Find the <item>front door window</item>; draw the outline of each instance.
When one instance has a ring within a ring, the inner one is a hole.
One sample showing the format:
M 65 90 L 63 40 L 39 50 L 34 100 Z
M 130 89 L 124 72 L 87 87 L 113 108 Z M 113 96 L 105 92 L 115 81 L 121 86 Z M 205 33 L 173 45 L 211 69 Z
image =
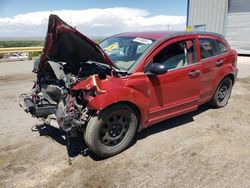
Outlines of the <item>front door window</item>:
M 196 57 L 194 41 L 192 40 L 188 40 L 186 41 L 182 41 L 174 43 L 168 46 L 162 50 L 154 57 L 153 62 L 155 63 L 159 63 L 164 64 L 167 68 L 168 70 L 173 69 L 184 67 L 192 64 L 196 63 Z

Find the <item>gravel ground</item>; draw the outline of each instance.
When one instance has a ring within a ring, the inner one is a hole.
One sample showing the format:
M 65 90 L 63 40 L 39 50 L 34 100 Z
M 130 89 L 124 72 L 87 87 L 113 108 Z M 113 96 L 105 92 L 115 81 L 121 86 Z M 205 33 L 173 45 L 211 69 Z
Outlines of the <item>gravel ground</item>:
M 108 159 L 102 160 L 85 151 L 85 147 L 82 139 L 71 139 L 69 151 L 67 149 L 67 142 L 55 126 L 44 126 L 41 121 L 33 118 L 28 114 L 24 113 L 17 103 L 16 97 L 21 93 L 29 91 L 35 78 L 31 71 L 33 62 L 16 62 L 0 63 L 0 157 L 0 187 L 121 187 L 221 187 L 250 187 L 250 57 L 239 57 L 239 78 L 233 89 L 232 95 L 228 105 L 220 109 L 211 109 L 202 105 L 197 111 L 172 119 L 163 122 L 144 130 L 136 136 L 136 140 L 130 148 L 118 155 Z M 72 166 L 68 162 L 68 153 L 72 158 Z

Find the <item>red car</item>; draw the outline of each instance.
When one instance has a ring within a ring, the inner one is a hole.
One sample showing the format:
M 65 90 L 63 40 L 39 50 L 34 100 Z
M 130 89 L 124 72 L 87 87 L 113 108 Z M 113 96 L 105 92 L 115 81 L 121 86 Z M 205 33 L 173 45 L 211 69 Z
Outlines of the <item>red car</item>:
M 30 112 L 36 118 L 47 118 L 54 113 L 60 129 L 70 134 L 77 132 L 83 132 L 86 144 L 95 154 L 104 157 L 109 157 L 119 153 L 128 147 L 138 131 L 162 121 L 197 109 L 199 105 L 209 102 L 213 107 L 222 107 L 227 104 L 237 75 L 237 52 L 231 49 L 224 37 L 216 33 L 193 32 L 136 32 L 119 34 L 108 38 L 97 44 L 67 24 L 55 15 L 51 15 L 49 19 L 48 30 L 43 53 L 40 59 L 34 63 L 34 71 L 37 75 L 37 80 L 30 94 L 22 95 L 21 104 L 26 112 Z

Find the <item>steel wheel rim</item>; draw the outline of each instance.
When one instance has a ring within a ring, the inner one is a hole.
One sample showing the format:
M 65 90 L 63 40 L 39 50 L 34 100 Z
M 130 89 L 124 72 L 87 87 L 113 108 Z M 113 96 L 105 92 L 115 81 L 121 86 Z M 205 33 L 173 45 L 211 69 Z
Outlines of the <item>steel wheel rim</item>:
M 224 85 L 223 83 L 219 89 L 217 97 L 219 102 L 221 102 L 226 98 L 228 89 L 228 87 L 224 82 Z
M 119 144 L 124 138 L 128 130 L 129 126 L 129 120 L 125 115 L 119 114 L 115 114 L 111 116 L 102 124 L 102 125 L 100 129 L 100 134 L 99 136 L 101 143 L 107 146 L 114 146 Z

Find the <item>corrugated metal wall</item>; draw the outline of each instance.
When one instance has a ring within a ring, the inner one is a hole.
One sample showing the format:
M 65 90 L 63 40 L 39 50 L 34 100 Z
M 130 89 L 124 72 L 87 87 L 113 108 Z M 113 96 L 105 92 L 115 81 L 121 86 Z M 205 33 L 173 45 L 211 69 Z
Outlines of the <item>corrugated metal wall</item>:
M 229 0 L 229 12 L 227 17 L 226 32 L 226 37 L 230 44 L 232 48 L 236 49 L 237 50 L 239 54 L 250 54 L 250 0 Z
M 193 30 L 203 30 L 211 32 L 216 32 L 224 35 L 229 42 L 232 48 L 236 49 L 239 54 L 246 54 L 250 55 L 250 36 L 249 38 L 250 32 L 250 0 L 188 0 L 189 2 L 188 13 L 187 26 L 191 26 Z
M 188 20 L 188 24 L 187 25 L 192 27 L 194 31 L 195 25 L 206 25 L 205 29 L 207 30 L 205 31 L 216 32 L 224 35 L 225 33 L 225 24 L 228 7 L 228 0 L 189 0 Z

